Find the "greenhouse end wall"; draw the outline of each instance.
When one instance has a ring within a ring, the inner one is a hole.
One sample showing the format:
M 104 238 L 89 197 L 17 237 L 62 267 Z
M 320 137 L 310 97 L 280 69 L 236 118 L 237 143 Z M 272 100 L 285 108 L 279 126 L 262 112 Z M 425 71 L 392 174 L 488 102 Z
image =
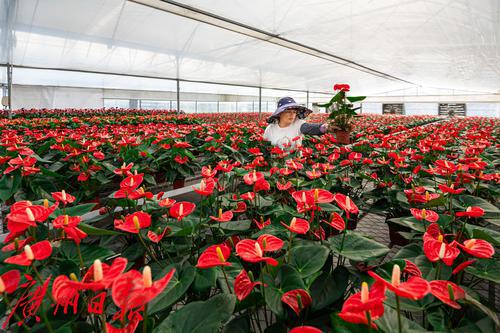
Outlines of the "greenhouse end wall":
M 157 91 L 93 88 L 28 85 L 14 85 L 12 98 L 13 104 L 13 109 L 28 108 L 94 108 L 130 106 L 129 100 L 145 100 L 153 104 L 170 106 L 166 108 L 176 109 L 176 92 L 170 91 Z M 409 101 L 409 96 L 399 98 L 390 96 L 386 98 L 388 103 L 403 103 L 405 115 L 438 115 L 439 102 L 447 101 L 462 102 L 466 104 L 466 116 L 500 117 L 500 101 L 490 100 L 492 98 L 485 98 L 486 102 L 481 101 L 479 96 L 467 98 L 477 101 L 466 102 L 459 96 L 449 96 L 445 98 L 441 96 L 428 96 L 429 102 L 420 102 L 426 96 L 418 96 L 414 98 L 420 100 L 416 102 Z M 187 112 L 195 112 L 194 102 L 198 101 L 197 112 L 208 112 L 217 108 L 205 104 L 219 101 L 219 112 L 245 112 L 258 111 L 258 96 L 186 92 L 181 92 L 181 109 L 188 107 Z M 384 102 L 368 102 L 362 103 L 362 114 L 382 114 Z M 278 97 L 262 96 L 262 112 L 272 112 Z M 106 100 L 111 101 L 128 101 L 123 104 L 104 103 Z M 382 99 L 377 97 L 368 97 L 367 100 Z M 285 91 L 282 95 L 290 94 Z M 164 105 L 163 101 L 170 102 Z M 300 97 L 296 100 L 300 103 Z M 152 108 L 143 106 L 143 108 Z

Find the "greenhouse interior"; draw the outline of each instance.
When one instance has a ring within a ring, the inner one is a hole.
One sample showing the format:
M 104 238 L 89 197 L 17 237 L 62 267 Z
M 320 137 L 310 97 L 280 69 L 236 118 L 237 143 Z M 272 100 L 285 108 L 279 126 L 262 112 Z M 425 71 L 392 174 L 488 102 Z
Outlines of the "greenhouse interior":
M 1 100 L 0 129 L 0 331 L 58 333 L 165 333 L 376 333 L 490 333 L 500 332 L 500 266 L 497 262 L 500 237 L 500 1 L 496 0 L 342 0 L 253 0 L 0 0 L 0 74 Z

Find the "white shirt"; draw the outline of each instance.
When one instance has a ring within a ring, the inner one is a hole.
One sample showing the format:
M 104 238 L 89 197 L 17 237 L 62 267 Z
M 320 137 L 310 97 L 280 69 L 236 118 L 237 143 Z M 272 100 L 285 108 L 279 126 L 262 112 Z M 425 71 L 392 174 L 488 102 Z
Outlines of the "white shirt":
M 279 146 L 280 148 L 284 148 L 289 147 L 293 149 L 294 148 L 302 143 L 302 133 L 300 132 L 300 128 L 306 121 L 302 119 L 296 119 L 292 124 L 287 127 L 280 127 L 277 122 L 268 125 L 264 133 L 263 137 L 265 141 L 270 141 L 272 145 Z M 301 138 L 296 141 L 293 141 L 293 137 L 294 138 L 298 136 Z

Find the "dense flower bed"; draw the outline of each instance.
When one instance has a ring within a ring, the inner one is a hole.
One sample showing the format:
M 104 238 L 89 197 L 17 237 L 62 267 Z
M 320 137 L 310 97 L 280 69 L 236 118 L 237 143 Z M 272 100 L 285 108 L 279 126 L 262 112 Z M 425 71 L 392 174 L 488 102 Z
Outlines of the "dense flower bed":
M 497 172 L 499 120 L 478 118 L 448 119 L 422 126 L 418 125 L 436 120 L 431 117 L 402 117 L 366 116 L 355 119 L 356 142 L 348 148 L 337 145 L 334 136 L 308 137 L 297 151 L 280 150 L 262 141 L 265 115 L 258 122 L 256 114 L 177 115 L 166 113 L 112 113 L 96 114 L 74 111 L 58 117 L 2 119 L 0 199 L 11 207 L 6 218 L 9 233 L 0 257 L 0 291 L 5 302 L 0 311 L 7 319 L 3 325 L 13 331 L 27 329 L 55 331 L 108 332 L 219 332 L 263 332 L 266 327 L 275 331 L 310 332 L 364 332 L 377 329 L 382 332 L 471 331 L 494 332 L 497 321 L 493 305 L 474 289 L 483 281 L 499 282 L 494 250 L 499 241 L 497 196 L 500 177 Z M 391 227 L 400 226 L 399 241 L 407 243 L 393 258 L 384 259 L 390 248 L 355 230 L 358 219 L 368 211 L 384 212 Z M 149 185 L 201 172 L 203 179 L 194 189 L 201 197 L 201 202 L 179 202 L 148 190 Z M 81 217 L 95 206 L 84 202 L 107 191 L 104 199 L 101 194 L 101 215 L 83 222 Z M 310 121 L 322 121 L 322 115 L 315 115 Z
M 159 112 L 140 114 L 137 110 L 130 113 L 121 112 L 102 115 L 89 114 L 90 110 L 82 110 L 81 117 L 51 116 L 61 113 L 57 110 L 41 118 L 25 119 L 21 118 L 0 120 L 2 135 L 0 139 L 0 171 L 13 177 L 3 177 L 0 181 L 0 199 L 6 201 L 15 194 L 17 199 L 36 200 L 62 188 L 74 193 L 79 200 L 90 200 L 103 193 L 103 187 L 111 191 L 119 177 L 114 174 L 115 168 L 125 163 L 134 163 L 136 171 L 146 174 L 145 180 L 149 185 L 191 176 L 204 165 L 213 164 L 223 159 L 232 158 L 243 162 L 249 155 L 246 149 L 260 145 L 266 115 L 261 116 L 261 122 L 255 122 L 257 114 L 221 114 L 177 115 Z M 376 134 L 406 129 L 404 126 L 427 121 L 432 117 L 390 117 L 391 121 L 383 117 L 361 117 L 356 124 L 361 130 L 371 126 L 372 130 L 365 132 Z M 321 121 L 324 116 L 319 115 L 312 121 Z M 26 170 L 21 173 L 10 173 L 16 169 Z M 67 114 L 77 114 L 77 110 L 68 110 Z

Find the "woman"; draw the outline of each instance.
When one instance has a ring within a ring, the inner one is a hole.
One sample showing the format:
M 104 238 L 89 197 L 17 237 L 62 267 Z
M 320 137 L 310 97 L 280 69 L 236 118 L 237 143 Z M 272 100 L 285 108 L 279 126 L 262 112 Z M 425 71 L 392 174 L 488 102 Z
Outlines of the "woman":
M 309 109 L 296 103 L 292 97 L 283 97 L 278 102 L 278 106 L 275 112 L 267 120 L 269 124 L 267 127 L 263 136 L 264 140 L 270 141 L 272 145 L 278 146 L 281 148 L 295 148 L 302 143 L 302 134 L 317 135 L 322 135 L 328 131 L 332 131 L 336 128 L 328 128 L 328 124 L 324 123 L 308 123 L 303 119 L 313 112 Z

